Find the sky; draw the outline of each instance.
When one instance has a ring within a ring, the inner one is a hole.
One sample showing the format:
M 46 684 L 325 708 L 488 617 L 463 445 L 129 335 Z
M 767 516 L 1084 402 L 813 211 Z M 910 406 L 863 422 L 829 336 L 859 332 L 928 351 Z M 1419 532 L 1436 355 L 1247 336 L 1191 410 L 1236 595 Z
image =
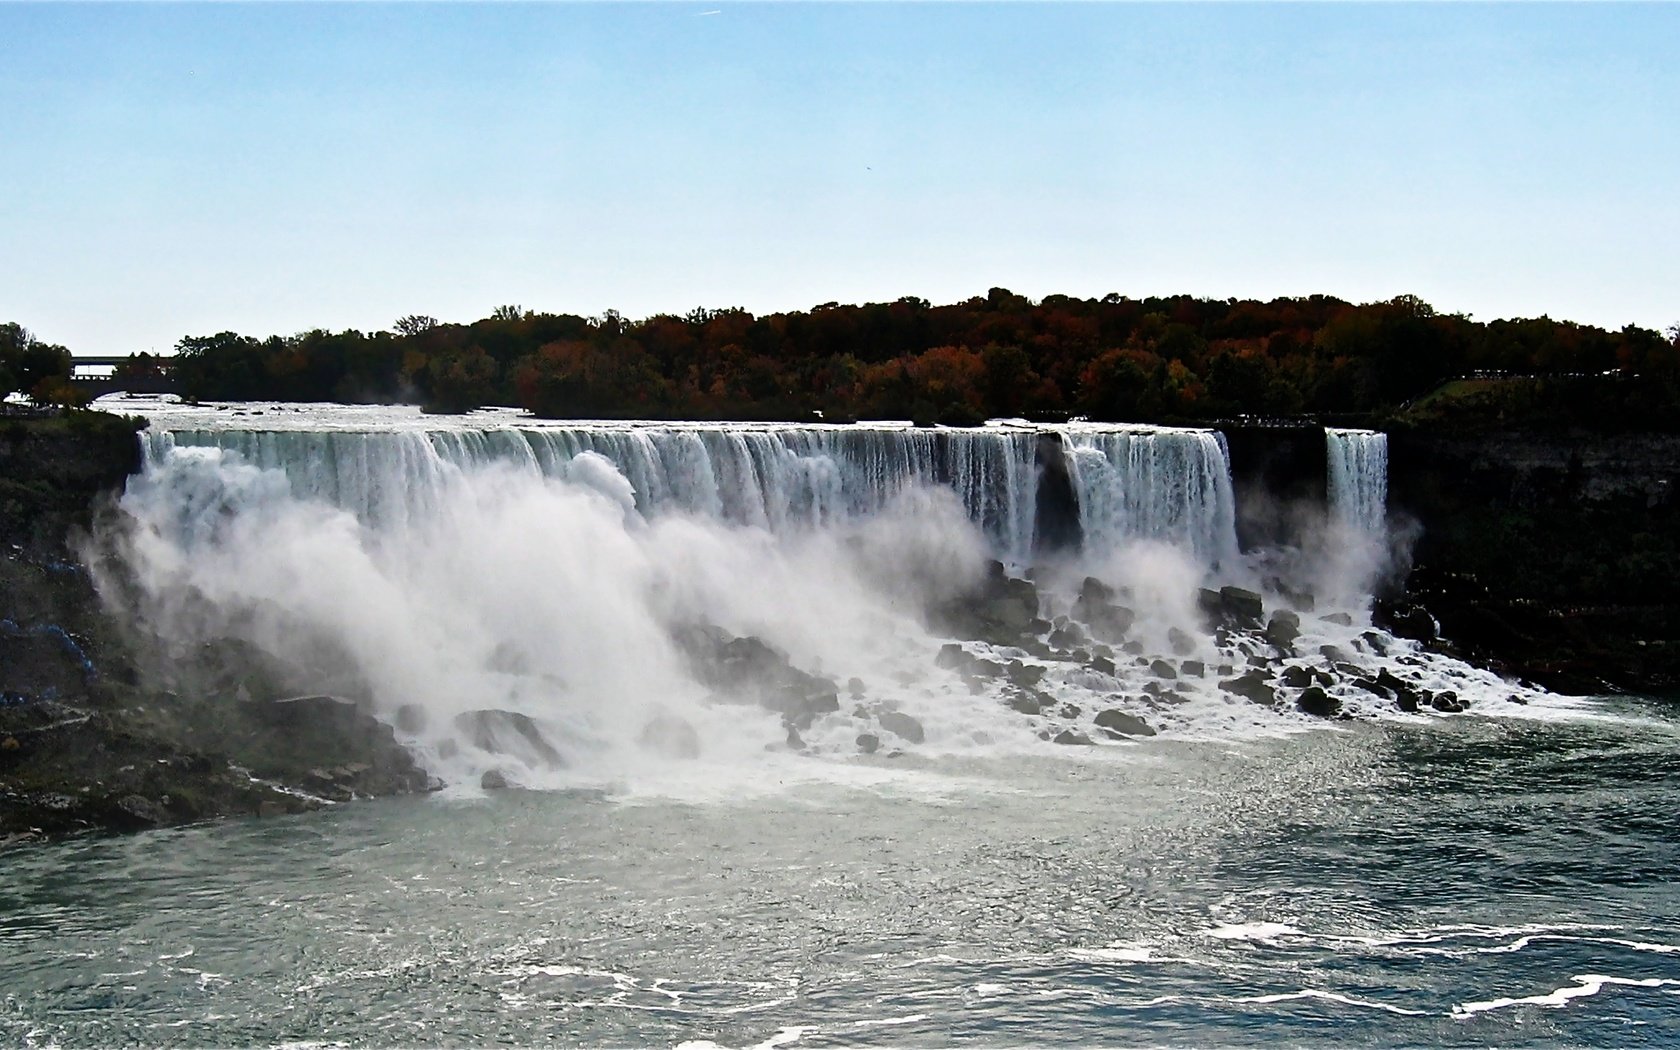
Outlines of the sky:
M 1475 319 L 1543 315 L 1602 326 L 1680 323 L 1680 5 L 746 4 L 0 4 L 0 316 L 85 355 L 169 350 L 181 337 L 231 330 L 260 337 L 317 328 L 378 330 L 411 313 L 467 323 L 506 303 L 546 312 L 647 314 L 736 306 L 759 312 L 914 296 L 953 303 L 1000 285 L 1027 296 L 1193 294 L 1218 298 L 1332 294 L 1360 303 L 1407 293 Z

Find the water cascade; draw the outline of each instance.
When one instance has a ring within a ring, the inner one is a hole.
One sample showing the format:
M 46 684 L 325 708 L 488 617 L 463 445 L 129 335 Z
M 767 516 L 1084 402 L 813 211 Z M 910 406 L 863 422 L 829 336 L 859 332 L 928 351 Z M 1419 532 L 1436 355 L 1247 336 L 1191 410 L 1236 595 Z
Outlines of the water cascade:
M 537 422 L 506 412 L 440 419 L 408 409 L 162 406 L 151 412 L 142 474 L 129 484 L 118 521 L 99 538 L 102 591 L 163 643 L 172 688 L 264 697 L 327 692 L 368 705 L 446 783 L 631 784 L 673 776 L 762 779 L 767 761 L 778 779 L 812 775 L 814 755 L 846 760 L 905 748 L 935 753 L 1033 749 L 1155 736 L 1292 732 L 1334 715 L 1393 718 L 1506 704 L 1515 688 L 1493 676 L 1371 631 L 1367 592 L 1323 582 L 1359 580 L 1372 546 L 1334 527 L 1309 561 L 1321 576 L 1273 583 L 1275 569 L 1237 551 L 1229 460 L 1222 436 L 1211 430 L 1072 424 L 1047 430 L 1007 422 L 975 428 Z M 1329 432 L 1333 517 L 1381 525 L 1384 486 L 1381 434 Z M 1077 521 L 1080 542 L 1036 558 L 1041 485 Z
M 1372 536 L 1380 535 L 1385 528 L 1388 473 L 1387 460 L 1387 435 L 1373 431 L 1327 428 L 1325 432 L 1328 467 L 1328 497 L 1331 516 L 1343 524 Z

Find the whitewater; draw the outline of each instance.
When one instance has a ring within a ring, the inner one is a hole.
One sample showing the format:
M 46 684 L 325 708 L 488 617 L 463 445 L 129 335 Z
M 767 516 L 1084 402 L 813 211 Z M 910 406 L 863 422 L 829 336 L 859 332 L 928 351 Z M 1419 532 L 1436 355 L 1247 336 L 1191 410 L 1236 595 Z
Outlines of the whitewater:
M 104 597 L 154 643 L 157 677 L 189 690 L 204 653 L 235 647 L 250 663 L 238 697 L 326 694 L 354 700 L 391 726 L 441 788 L 427 799 L 359 802 L 300 817 L 43 846 L 0 857 L 10 899 L 0 937 L 10 951 L 0 1028 L 18 1042 L 430 1044 L 1015 1045 L 1025 1042 L 1443 1044 L 1660 1042 L 1680 1006 L 1680 907 L 1664 889 L 1680 851 L 1655 816 L 1675 801 L 1676 727 L 1663 706 L 1635 698 L 1561 697 L 1392 635 L 1373 620 L 1373 595 L 1405 570 L 1405 530 L 1390 529 L 1385 439 L 1375 432 L 1326 429 L 1324 502 L 1288 508 L 1294 537 L 1280 548 L 1243 550 L 1228 450 L 1217 430 L 999 420 L 980 428 L 538 421 L 504 409 L 441 418 L 398 407 L 203 405 L 129 398 L 148 417 L 143 466 L 88 547 Z

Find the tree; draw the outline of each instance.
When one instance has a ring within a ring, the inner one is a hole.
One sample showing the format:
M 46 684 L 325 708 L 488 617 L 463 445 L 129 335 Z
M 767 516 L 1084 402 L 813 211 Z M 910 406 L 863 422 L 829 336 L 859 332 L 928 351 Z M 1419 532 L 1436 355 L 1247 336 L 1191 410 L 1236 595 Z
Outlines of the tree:
M 398 333 L 405 336 L 416 336 L 438 326 L 440 322 L 434 317 L 423 315 L 409 315 L 398 319 L 394 324 L 394 330 Z

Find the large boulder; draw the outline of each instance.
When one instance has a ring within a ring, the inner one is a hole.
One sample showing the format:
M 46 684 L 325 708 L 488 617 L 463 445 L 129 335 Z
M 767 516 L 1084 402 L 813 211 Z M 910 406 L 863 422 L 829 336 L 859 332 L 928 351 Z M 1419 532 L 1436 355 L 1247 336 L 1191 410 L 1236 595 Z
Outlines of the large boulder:
M 1315 685 L 1304 689 L 1297 701 L 1297 708 L 1307 714 L 1323 718 L 1332 718 L 1339 714 L 1342 706 L 1340 700 L 1330 695 L 1321 687 Z
M 1234 586 L 1225 586 L 1219 590 L 1219 607 L 1226 622 L 1232 626 L 1242 629 L 1258 629 L 1262 625 L 1264 614 L 1264 605 L 1262 596 L 1257 592 Z
M 1141 736 L 1154 736 L 1157 732 L 1140 717 L 1115 709 L 1108 709 L 1098 713 L 1094 719 L 1094 724 L 1113 738 Z
M 1230 679 L 1222 680 L 1219 684 L 1222 690 L 1261 705 L 1270 706 L 1276 702 L 1276 692 L 1267 675 L 1264 671 L 1256 669 Z
M 911 743 L 920 744 L 925 740 L 924 727 L 914 718 L 899 711 L 883 711 L 878 715 L 877 720 L 881 727 Z
M 538 726 L 530 717 L 521 713 L 497 709 L 481 709 L 461 713 L 454 719 L 455 725 L 466 740 L 479 749 L 492 754 L 506 754 L 520 759 L 533 768 L 544 769 L 564 768 L 566 764 L 560 752 L 544 738 Z
M 701 743 L 699 735 L 691 723 L 677 715 L 662 712 L 651 718 L 639 735 L 638 742 L 646 750 L 669 759 L 695 759 L 701 754 Z
M 1282 652 L 1291 654 L 1294 650 L 1294 644 L 1300 633 L 1300 620 L 1298 614 L 1288 610 L 1276 610 L 1266 625 L 1265 635 L 1268 642 Z

